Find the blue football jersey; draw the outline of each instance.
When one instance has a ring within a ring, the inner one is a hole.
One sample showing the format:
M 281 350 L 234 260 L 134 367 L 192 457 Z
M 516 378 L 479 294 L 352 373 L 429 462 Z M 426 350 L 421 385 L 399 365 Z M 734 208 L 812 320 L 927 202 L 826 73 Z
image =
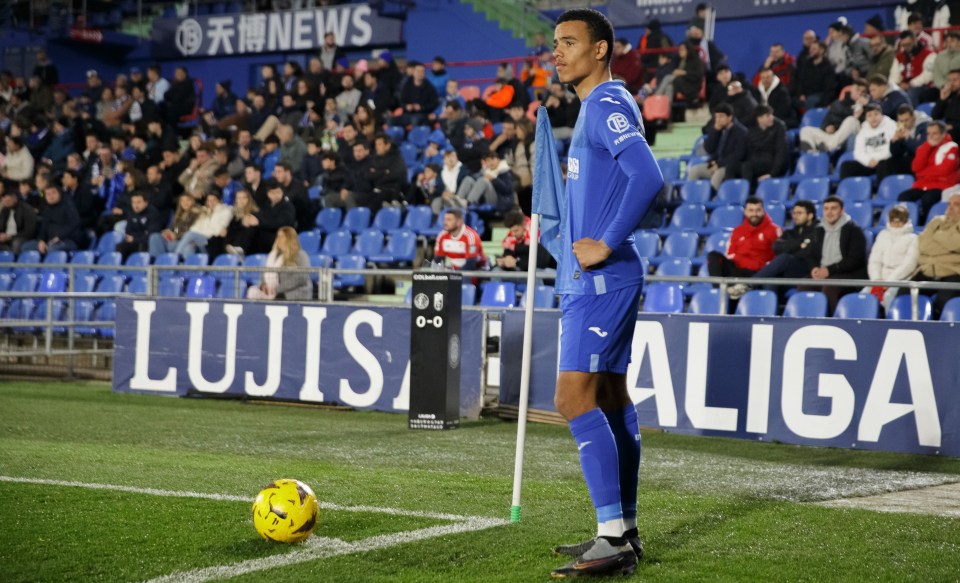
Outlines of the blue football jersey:
M 615 245 L 609 258 L 589 271 L 582 271 L 573 253 L 572 244 L 583 237 L 602 240 L 617 216 L 625 197 L 636 199 L 637 205 L 649 206 L 650 194 L 637 191 L 627 192 L 628 177 L 619 166 L 617 158 L 625 149 L 639 142 L 646 149 L 657 183 L 662 179 L 645 139 L 640 111 L 634 99 L 619 80 L 599 84 L 582 102 L 568 154 L 566 190 L 567 212 L 566 228 L 563 234 L 563 257 L 558 261 L 557 294 L 601 294 L 642 283 L 644 273 L 640 256 L 635 246 L 632 232 L 642 215 L 629 228 L 629 235 Z

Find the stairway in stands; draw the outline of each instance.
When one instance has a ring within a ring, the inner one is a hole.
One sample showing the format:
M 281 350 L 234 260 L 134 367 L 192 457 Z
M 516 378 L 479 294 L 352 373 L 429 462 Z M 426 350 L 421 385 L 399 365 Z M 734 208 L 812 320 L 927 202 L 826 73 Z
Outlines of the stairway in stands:
M 544 34 L 547 39 L 552 39 L 553 33 L 553 23 L 538 11 L 527 7 L 525 2 L 504 2 L 500 0 L 459 0 L 464 4 L 471 5 L 474 11 L 483 14 L 487 20 L 497 22 L 500 28 L 511 32 L 514 38 L 522 38 L 526 40 L 527 46 L 533 47 L 533 35 L 539 32 Z

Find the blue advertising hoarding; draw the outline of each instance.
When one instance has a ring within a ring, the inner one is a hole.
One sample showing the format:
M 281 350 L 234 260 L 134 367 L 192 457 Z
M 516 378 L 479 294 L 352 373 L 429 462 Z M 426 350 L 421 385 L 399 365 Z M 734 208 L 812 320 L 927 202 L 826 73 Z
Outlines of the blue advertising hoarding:
M 707 3 L 716 10 L 717 18 L 727 19 L 734 18 L 767 17 L 796 13 L 879 7 L 903 3 L 896 0 L 786 0 L 712 0 Z M 695 15 L 697 6 L 703 0 L 608 0 L 607 5 L 608 16 L 615 27 L 641 26 L 653 19 L 657 19 L 666 24 L 689 22 Z
M 638 316 L 627 384 L 643 425 L 683 433 L 757 439 L 798 444 L 960 456 L 960 326 L 937 322 L 778 318 L 770 319 L 725 316 L 643 315 Z M 530 408 L 553 411 L 559 329 L 559 312 L 544 312 L 535 314 Z M 504 314 L 502 348 L 504 354 L 520 354 L 524 315 L 518 311 Z M 518 400 L 520 360 L 502 360 L 501 403 L 516 404 Z
M 294 304 L 168 299 L 119 299 L 117 305 L 113 384 L 114 391 L 175 395 L 203 395 L 313 402 L 331 402 L 356 408 L 405 413 L 409 407 L 410 308 L 406 307 L 362 307 L 325 304 Z M 482 312 L 469 309 L 462 314 L 462 366 L 460 409 L 462 416 L 478 417 L 481 404 Z

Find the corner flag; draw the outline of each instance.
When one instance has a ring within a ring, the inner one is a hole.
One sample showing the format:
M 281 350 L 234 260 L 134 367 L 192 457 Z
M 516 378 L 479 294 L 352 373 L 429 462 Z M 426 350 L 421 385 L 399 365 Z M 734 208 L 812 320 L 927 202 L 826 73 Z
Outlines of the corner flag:
M 561 258 L 561 235 L 563 231 L 562 225 L 566 220 L 566 202 L 561 170 L 556 145 L 548 115 L 545 107 L 539 106 L 537 113 L 537 121 L 535 137 L 536 147 L 532 191 L 532 214 L 540 214 L 542 226 L 540 244 L 559 262 Z

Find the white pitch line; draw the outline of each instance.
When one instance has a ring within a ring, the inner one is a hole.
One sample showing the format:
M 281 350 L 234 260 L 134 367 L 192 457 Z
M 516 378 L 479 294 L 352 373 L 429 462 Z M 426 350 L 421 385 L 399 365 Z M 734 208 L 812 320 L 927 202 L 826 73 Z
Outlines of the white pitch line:
M 246 496 L 188 491 L 180 491 L 119 485 L 33 478 L 0 475 L 0 482 L 48 485 L 57 486 L 78 487 L 90 489 L 107 490 L 166 497 L 194 498 L 221 501 L 228 501 L 252 503 L 253 498 Z M 362 506 L 346 506 L 325 502 L 320 502 L 320 507 L 325 510 L 374 513 L 452 521 L 467 521 L 476 520 L 480 517 L 399 509 L 384 507 Z

